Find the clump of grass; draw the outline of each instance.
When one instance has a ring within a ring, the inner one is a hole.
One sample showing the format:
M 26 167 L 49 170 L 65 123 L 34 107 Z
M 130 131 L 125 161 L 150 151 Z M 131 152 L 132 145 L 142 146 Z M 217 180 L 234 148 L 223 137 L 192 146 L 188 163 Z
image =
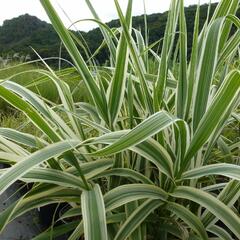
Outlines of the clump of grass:
M 17 179 L 34 184 L 33 188 L 10 208 L 0 214 L 0 230 L 4 228 L 11 220 L 31 209 L 53 203 L 65 203 L 70 207 L 63 215 L 59 216 L 59 220 L 71 220 L 58 227 L 54 227 L 33 239 L 51 239 L 69 231 L 69 240 L 83 238 L 93 240 L 99 239 L 130 240 L 150 239 L 156 236 L 160 239 L 211 239 L 211 235 L 225 239 L 237 239 L 240 235 L 240 222 L 237 211 L 240 194 L 240 163 L 234 160 L 238 155 L 239 144 L 233 145 L 225 132 L 226 127 L 232 126 L 239 117 L 238 107 L 240 90 L 240 71 L 234 68 L 230 69 L 225 63 L 233 63 L 239 44 L 239 33 L 240 20 L 234 16 L 239 5 L 239 1 L 221 1 L 212 17 L 199 32 L 199 7 L 196 12 L 196 16 L 191 56 L 187 56 L 187 35 L 183 1 L 172 0 L 166 29 L 160 56 L 155 53 L 137 30 L 132 28 L 132 1 L 128 0 L 127 13 L 123 13 L 117 0 L 114 1 L 121 25 L 120 29 L 112 30 L 102 24 L 90 1 L 86 1 L 104 37 L 104 43 L 110 48 L 109 66 L 98 67 L 92 59 L 84 61 L 70 33 L 64 26 L 49 0 L 40 0 L 43 6 L 71 57 L 80 81 L 84 84 L 85 100 L 74 101 L 71 87 L 52 69 L 45 63 L 46 69 L 32 70 L 52 82 L 57 89 L 60 102 L 47 101 L 39 95 L 16 83 L 9 81 L 2 82 L 0 86 L 0 96 L 28 117 L 42 136 L 37 136 L 8 128 L 0 129 L 2 160 L 11 162 L 12 168 L 0 171 L 0 194 Z M 216 162 L 216 149 L 220 149 L 224 157 L 222 161 Z M 230 31 L 233 24 L 237 26 L 236 32 L 230 37 Z M 157 67 L 157 72 L 150 66 L 154 63 Z M 178 45 L 174 48 L 176 40 Z
M 42 98 L 54 103 L 59 103 L 60 99 L 59 98 L 58 92 L 54 84 L 49 78 L 38 73 L 38 69 L 44 69 L 43 65 L 38 63 L 38 67 L 37 64 L 38 61 L 31 61 L 33 62 L 25 63 L 13 62 L 5 67 L 0 69 L 0 78 L 3 81 L 10 80 L 19 84 L 29 89 L 35 93 L 39 94 Z M 57 71 L 58 76 L 66 82 L 69 86 L 71 90 L 73 97 L 74 101 L 79 102 L 86 98 L 87 93 L 79 75 L 77 74 L 75 69 L 71 68 L 68 68 Z M 10 105 L 5 102 L 4 100 L 0 100 L 0 107 L 3 112 L 8 112 L 12 109 Z
M 22 131 L 23 132 L 28 133 L 37 136 L 41 133 L 36 129 L 36 128 L 22 112 L 14 111 L 12 111 L 10 115 L 9 113 L 4 114 L 6 113 L 1 114 L 0 119 L 0 126 L 3 128 L 8 128 Z

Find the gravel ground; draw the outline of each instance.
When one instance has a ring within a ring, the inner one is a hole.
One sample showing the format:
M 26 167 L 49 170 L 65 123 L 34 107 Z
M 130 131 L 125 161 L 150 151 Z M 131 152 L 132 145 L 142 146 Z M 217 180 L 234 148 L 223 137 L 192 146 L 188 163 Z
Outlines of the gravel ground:
M 40 223 L 39 212 L 36 210 L 32 210 L 14 220 L 6 226 L 4 230 L 0 235 L 0 240 L 30 240 L 37 235 L 46 229 L 46 225 L 45 227 Z M 19 191 L 20 186 L 19 183 L 15 183 L 10 187 L 1 195 L 0 196 L 0 213 L 3 211 L 10 205 L 21 197 L 21 193 Z M 58 237 L 53 240 L 66 240 L 68 236 L 61 236 L 63 237 Z M 0 164 L 0 169 L 4 167 Z
M 38 212 L 36 211 L 31 211 L 16 219 L 9 224 L 7 226 L 4 230 L 0 235 L 0 239 L 3 240 L 30 240 L 35 236 L 41 231 L 41 227 L 39 223 Z M 15 201 L 21 196 L 19 192 L 17 191 L 18 189 L 18 184 L 14 184 L 1 195 L 0 196 L 0 212 L 1 212 L 7 208 L 11 203 Z

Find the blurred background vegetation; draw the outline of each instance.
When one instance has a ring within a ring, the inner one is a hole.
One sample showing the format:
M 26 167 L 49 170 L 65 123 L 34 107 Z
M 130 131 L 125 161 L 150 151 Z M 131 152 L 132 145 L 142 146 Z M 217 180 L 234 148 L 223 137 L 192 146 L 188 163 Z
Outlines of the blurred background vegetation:
M 0 57 L 6 61 L 13 58 L 16 60 L 20 60 L 38 59 L 38 57 L 30 47 L 34 48 L 43 58 L 52 57 L 59 57 L 60 41 L 52 26 L 52 25 L 40 20 L 36 17 L 26 14 L 9 20 L 6 20 L 0 28 Z M 163 13 L 153 14 L 147 16 L 148 29 L 149 35 L 149 45 L 163 38 L 167 20 L 167 12 Z M 91 52 L 94 53 L 101 43 L 103 39 L 99 27 L 88 32 L 80 32 L 80 33 L 85 40 Z M 185 8 L 188 37 L 188 54 L 191 50 L 194 21 L 196 9 L 196 4 Z M 144 36 L 145 29 L 144 24 L 144 15 L 133 17 L 133 27 L 140 30 Z M 199 26 L 202 27 L 207 17 L 208 5 L 206 4 L 201 6 L 200 11 L 200 19 Z M 96 57 L 99 64 L 104 64 L 108 58 L 108 53 L 107 48 L 103 48 Z M 118 20 L 112 20 L 106 24 L 112 28 L 121 26 L 120 25 Z M 65 49 L 62 49 L 62 57 L 66 59 L 70 59 Z M 211 17 L 217 5 L 217 3 L 211 5 L 210 12 Z M 161 49 L 161 41 L 156 45 L 154 51 L 158 48 Z M 240 9 L 238 9 L 237 16 L 240 17 Z M 80 49 L 82 55 L 84 56 L 84 51 Z M 79 32 L 73 32 L 75 34 L 79 34 Z M 52 63 L 56 64 L 56 60 Z

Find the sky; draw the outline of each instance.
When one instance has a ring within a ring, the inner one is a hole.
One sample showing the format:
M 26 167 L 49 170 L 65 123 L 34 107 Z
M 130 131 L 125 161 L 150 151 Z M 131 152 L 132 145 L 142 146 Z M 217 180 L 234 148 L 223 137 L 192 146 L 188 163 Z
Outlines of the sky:
M 36 16 L 40 19 L 49 22 L 49 20 L 39 0 L 7 0 L 1 5 L 0 12 L 0 24 L 1 26 L 4 20 L 13 18 L 26 13 Z M 67 28 L 71 23 L 77 21 L 81 19 L 86 19 L 93 18 L 85 3 L 85 0 L 51 0 L 57 11 L 61 17 Z M 117 14 L 114 5 L 114 0 L 91 0 L 92 4 L 102 20 L 102 21 L 106 22 L 117 18 Z M 169 7 L 170 0 L 145 0 L 147 14 L 156 13 L 161 13 L 167 11 Z M 133 16 L 144 14 L 143 0 L 133 0 Z M 90 21 L 80 22 L 77 26 L 78 30 L 87 31 L 97 26 Z M 209 3 L 209 0 L 189 0 L 185 0 L 185 6 L 196 4 L 200 1 L 200 4 Z M 119 0 L 119 2 L 124 10 L 128 1 L 128 0 Z M 219 2 L 216 0 L 212 0 L 212 2 Z M 62 9 L 64 9 L 64 14 Z

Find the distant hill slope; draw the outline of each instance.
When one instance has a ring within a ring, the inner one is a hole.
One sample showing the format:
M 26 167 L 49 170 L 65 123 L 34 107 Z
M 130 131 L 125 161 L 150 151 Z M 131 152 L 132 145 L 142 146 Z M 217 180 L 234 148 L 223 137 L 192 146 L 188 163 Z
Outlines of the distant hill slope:
M 4 55 L 13 53 L 17 52 L 23 54 L 30 54 L 33 59 L 35 55 L 30 47 L 30 46 L 37 50 L 41 54 L 46 57 L 49 56 L 56 56 L 57 50 L 59 47 L 59 43 L 60 41 L 52 26 L 46 22 L 42 21 L 36 17 L 25 14 L 13 19 L 4 21 L 3 25 L 0 28 L 0 55 Z
M 30 54 L 31 58 L 33 59 L 37 58 L 35 54 L 29 46 L 33 47 L 43 57 L 58 56 L 59 52 L 60 41 L 51 24 L 45 22 L 40 20 L 36 17 L 25 14 L 13 19 L 4 21 L 3 26 L 0 26 L 0 56 L 6 56 L 8 54 L 13 54 L 17 52 L 21 54 Z M 163 37 L 167 18 L 167 12 L 160 14 L 152 14 L 147 16 L 149 35 L 149 42 L 152 43 Z M 90 50 L 93 52 L 100 45 L 102 38 L 100 30 L 97 28 L 87 32 L 81 32 L 89 46 Z M 188 44 L 190 50 L 196 7 L 197 6 L 190 6 L 185 9 L 189 41 Z M 144 32 L 144 21 L 143 16 L 133 17 L 133 26 L 138 29 Z M 202 5 L 200 13 L 200 26 L 202 26 L 206 18 L 207 14 L 208 5 Z M 102 51 L 98 58 L 101 62 L 105 62 L 107 51 Z M 118 20 L 113 20 L 107 24 L 111 27 L 115 27 L 119 26 Z M 216 7 L 216 4 L 212 4 L 210 16 Z M 68 58 L 66 51 L 63 51 L 63 57 Z M 240 16 L 240 11 L 238 11 L 238 16 Z

